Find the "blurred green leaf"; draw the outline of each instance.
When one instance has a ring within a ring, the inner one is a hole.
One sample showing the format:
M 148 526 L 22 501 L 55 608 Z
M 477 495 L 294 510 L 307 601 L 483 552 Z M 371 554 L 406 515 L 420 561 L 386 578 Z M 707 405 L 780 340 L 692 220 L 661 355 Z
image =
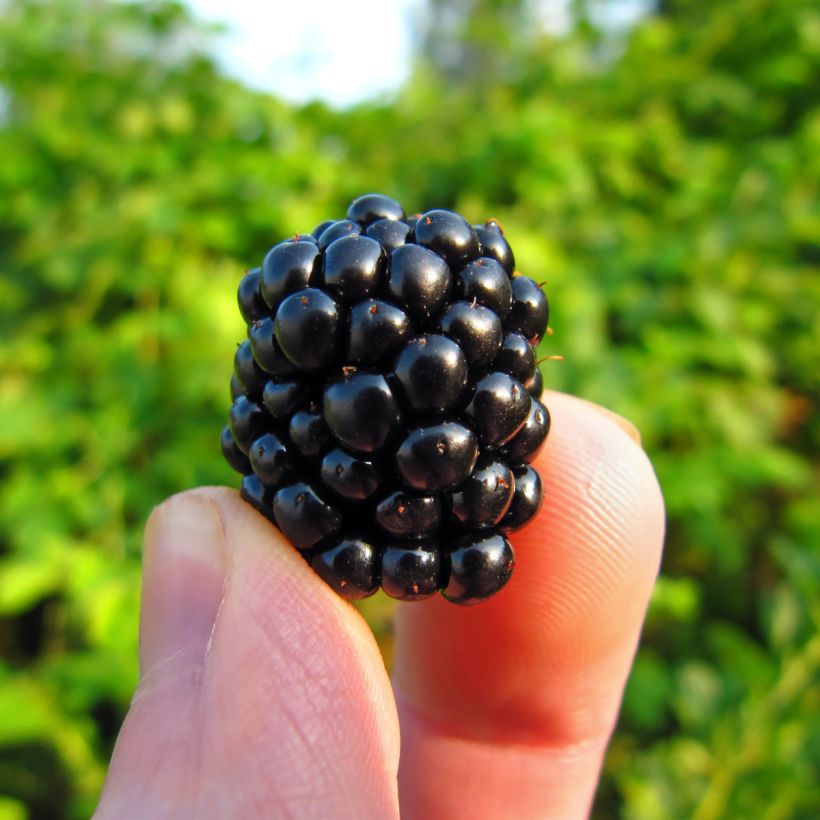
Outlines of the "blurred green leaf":
M 171 493 L 202 483 L 237 483 L 218 453 L 217 436 L 226 414 L 233 350 L 246 334 L 234 302 L 237 281 L 279 239 L 343 212 L 351 196 L 382 189 L 413 210 L 455 206 L 474 220 L 501 219 L 522 270 L 548 282 L 553 331 L 538 352 L 566 358 L 541 364 L 547 386 L 600 402 L 635 421 L 662 484 L 669 518 L 664 565 L 600 788 L 596 818 L 820 817 L 817 632 L 820 627 L 820 508 L 818 504 L 820 297 L 817 188 L 820 181 L 820 16 L 811 0 L 663 0 L 626 28 L 602 20 L 600 2 L 575 0 L 569 29 L 559 35 L 544 28 L 533 3 L 439 0 L 431 4 L 413 75 L 395 98 L 337 112 L 320 103 L 293 107 L 222 76 L 211 57 L 215 37 L 176 2 L 133 3 L 84 0 L 17 0 L 0 17 L 0 620 L 0 813 L 61 818 L 92 814 L 117 728 L 136 680 L 141 531 L 150 509 Z M 393 603 L 381 594 L 360 604 L 391 662 Z

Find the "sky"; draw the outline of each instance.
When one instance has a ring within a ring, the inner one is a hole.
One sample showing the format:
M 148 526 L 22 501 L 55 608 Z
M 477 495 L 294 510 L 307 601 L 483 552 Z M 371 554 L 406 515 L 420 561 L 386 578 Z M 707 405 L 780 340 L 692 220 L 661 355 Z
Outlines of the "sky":
M 294 3 L 275 0 L 187 0 L 188 5 L 200 19 L 228 24 L 228 34 L 217 41 L 217 53 L 226 71 L 258 89 L 269 91 L 294 103 L 318 98 L 340 107 L 395 89 L 402 84 L 409 71 L 415 18 L 423 4 L 422 0 L 350 0 L 342 4 L 327 0 L 300 0 Z
M 273 0 L 185 0 L 196 16 L 205 21 L 227 24 L 227 33 L 216 41 L 217 55 L 225 71 L 250 86 L 296 103 L 320 99 L 336 107 L 342 107 L 397 89 L 409 75 L 414 33 L 417 29 L 426 0 L 349 0 L 339 3 L 328 0 L 301 0 L 294 2 Z M 615 27 L 628 26 L 638 18 L 650 0 L 598 0 L 597 8 L 606 24 Z M 534 0 L 545 28 L 555 32 L 565 29 L 569 23 L 568 0 Z

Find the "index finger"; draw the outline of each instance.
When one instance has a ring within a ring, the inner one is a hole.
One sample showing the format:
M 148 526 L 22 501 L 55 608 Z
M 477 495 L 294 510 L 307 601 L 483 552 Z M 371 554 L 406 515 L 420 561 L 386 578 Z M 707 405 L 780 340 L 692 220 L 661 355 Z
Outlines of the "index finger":
M 461 608 L 439 599 L 398 607 L 394 681 L 403 732 L 399 780 L 403 817 L 581 817 L 588 811 L 603 754 L 613 726 L 658 567 L 664 530 L 663 503 L 655 475 L 643 450 L 609 414 L 581 400 L 553 392 L 544 399 L 554 419 L 549 443 L 536 465 L 545 483 L 545 501 L 534 522 L 512 537 L 518 564 L 508 585 L 492 599 L 476 607 Z

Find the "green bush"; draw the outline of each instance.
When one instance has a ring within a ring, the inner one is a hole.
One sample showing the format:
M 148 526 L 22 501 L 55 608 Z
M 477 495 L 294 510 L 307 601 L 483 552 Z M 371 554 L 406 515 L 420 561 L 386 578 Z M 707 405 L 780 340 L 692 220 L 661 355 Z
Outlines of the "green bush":
M 18 0 L 0 19 L 0 749 L 0 817 L 86 817 L 95 805 L 111 746 L 135 682 L 141 527 L 151 507 L 173 492 L 202 483 L 235 483 L 215 444 L 227 407 L 232 347 L 244 333 L 232 298 L 238 277 L 275 240 L 313 225 L 363 190 L 385 190 L 413 208 L 454 206 L 477 219 L 501 214 L 523 271 L 549 280 L 555 333 L 544 346 L 567 361 L 545 365 L 546 383 L 608 405 L 635 421 L 659 473 L 670 515 L 666 558 L 597 801 L 597 816 L 636 818 L 815 817 L 820 811 L 820 518 L 816 498 L 817 414 L 820 131 L 820 14 L 810 0 L 666 1 L 629 31 L 602 29 L 578 2 L 576 26 L 566 36 L 521 35 L 520 21 L 491 70 L 457 72 L 428 53 L 396 100 L 337 112 L 318 104 L 295 108 L 222 77 L 208 56 L 211 39 L 177 4 Z M 465 52 L 497 29 L 482 18 L 493 4 L 473 2 L 461 37 Z M 390 657 L 389 604 L 379 597 L 364 607 Z

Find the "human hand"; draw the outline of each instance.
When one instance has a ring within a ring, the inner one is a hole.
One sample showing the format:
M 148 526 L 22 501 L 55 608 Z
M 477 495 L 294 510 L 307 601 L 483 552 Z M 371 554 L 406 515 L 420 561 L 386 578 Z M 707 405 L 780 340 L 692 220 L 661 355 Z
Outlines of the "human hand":
M 375 641 L 360 614 L 326 587 L 282 536 L 231 490 L 205 487 L 172 497 L 154 512 L 146 529 L 140 645 L 140 682 L 118 739 L 97 818 L 392 818 L 489 818 L 581 818 L 588 812 L 659 563 L 664 527 L 663 502 L 653 471 L 629 423 L 580 399 L 553 393 L 545 398 L 553 419 L 552 433 L 537 465 L 547 492 L 537 519 L 512 537 L 518 564 L 505 590 L 478 607 L 460 608 L 440 598 L 398 606 L 393 687 L 388 679 Z

